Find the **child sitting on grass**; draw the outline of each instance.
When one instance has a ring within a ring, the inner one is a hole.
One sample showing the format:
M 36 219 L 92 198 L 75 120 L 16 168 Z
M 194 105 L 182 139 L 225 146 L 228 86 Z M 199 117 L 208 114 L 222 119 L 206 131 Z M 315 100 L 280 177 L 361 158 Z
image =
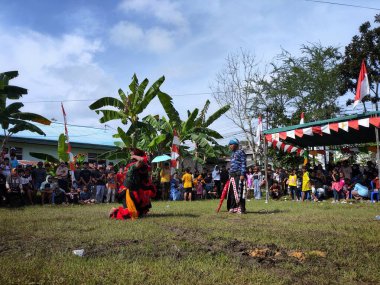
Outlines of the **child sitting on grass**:
M 70 192 L 66 193 L 66 197 L 68 202 L 71 204 L 78 204 L 79 200 L 79 198 L 80 190 L 76 189 L 73 185 L 71 188 L 70 186 Z
M 343 182 L 345 182 L 342 189 L 343 195 L 344 193 L 345 200 L 340 203 L 347 203 L 349 200 L 351 191 L 352 191 L 353 186 L 350 181 L 351 180 L 347 178 L 343 180 L 345 181 Z
M 95 203 L 95 199 L 91 199 L 91 194 L 88 189 L 88 187 L 84 185 L 81 192 L 80 191 L 79 199 L 79 203 L 83 205 L 84 204 L 93 204 Z
M 279 199 L 281 196 L 280 190 L 281 192 L 281 190 L 279 185 L 277 181 L 275 180 L 274 180 L 272 185 L 269 190 L 271 198 L 274 199 Z

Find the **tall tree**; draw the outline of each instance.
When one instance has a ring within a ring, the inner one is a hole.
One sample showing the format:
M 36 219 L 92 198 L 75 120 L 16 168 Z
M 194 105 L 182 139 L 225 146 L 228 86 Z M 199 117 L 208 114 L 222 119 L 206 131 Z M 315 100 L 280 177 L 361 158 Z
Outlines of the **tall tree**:
M 267 99 L 270 103 L 272 117 L 270 121 L 272 127 L 277 127 L 289 124 L 299 124 L 300 113 L 305 112 L 305 121 L 312 121 L 334 117 L 339 113 L 340 108 L 337 102 L 338 97 L 341 95 L 340 90 L 342 81 L 339 66 L 341 59 L 341 55 L 337 47 L 328 46 L 324 47 L 320 44 L 310 44 L 301 46 L 301 56 L 296 57 L 284 50 L 277 56 L 277 60 L 273 65 L 273 69 L 269 80 L 264 82 L 266 92 L 265 93 Z
M 364 102 L 371 101 L 376 104 L 376 110 L 378 110 L 379 93 L 380 73 L 380 13 L 375 18 L 374 22 L 376 26 L 372 28 L 371 23 L 368 21 L 362 24 L 359 28 L 359 34 L 353 37 L 350 44 L 345 47 L 345 52 L 342 64 L 340 65 L 340 69 L 343 76 L 343 82 L 344 84 L 341 89 L 341 94 L 345 94 L 348 91 L 355 92 L 362 60 L 365 60 L 372 94 L 363 100 Z M 353 99 L 346 102 L 349 104 L 353 103 Z
M 212 95 L 220 106 L 228 105 L 230 108 L 226 115 L 236 127 L 238 127 L 243 133 L 251 151 L 255 150 L 254 144 L 255 124 L 258 117 L 258 113 L 256 109 L 252 109 L 253 102 L 262 101 L 261 92 L 262 85 L 258 84 L 265 78 L 265 74 L 260 71 L 258 62 L 255 55 L 242 49 L 238 52 L 228 55 L 225 65 L 221 71 L 216 76 L 215 83 L 211 85 Z
M 8 72 L 0 73 L 0 123 L 4 133 L 1 150 L 3 151 L 9 139 L 12 135 L 22 131 L 28 131 L 37 133 L 44 136 L 46 134 L 37 126 L 32 123 L 33 122 L 46 125 L 50 125 L 51 121 L 42 116 L 34 113 L 27 112 L 23 112 L 20 110 L 24 105 L 20 102 L 15 102 L 7 105 L 7 100 L 19 100 L 22 96 L 27 94 L 27 89 L 17 86 L 9 85 L 10 80 L 18 76 L 18 71 L 10 71 Z

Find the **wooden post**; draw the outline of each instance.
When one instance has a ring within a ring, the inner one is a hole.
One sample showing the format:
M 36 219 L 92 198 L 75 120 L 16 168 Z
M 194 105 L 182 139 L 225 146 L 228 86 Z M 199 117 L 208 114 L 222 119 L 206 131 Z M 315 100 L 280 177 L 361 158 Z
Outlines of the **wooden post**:
M 269 199 L 269 195 L 268 176 L 268 152 L 267 154 L 268 148 L 267 143 L 265 137 L 266 136 L 263 136 L 264 144 L 264 157 L 265 165 L 264 163 L 265 171 L 265 181 L 266 195 L 266 199 L 265 203 L 268 203 Z

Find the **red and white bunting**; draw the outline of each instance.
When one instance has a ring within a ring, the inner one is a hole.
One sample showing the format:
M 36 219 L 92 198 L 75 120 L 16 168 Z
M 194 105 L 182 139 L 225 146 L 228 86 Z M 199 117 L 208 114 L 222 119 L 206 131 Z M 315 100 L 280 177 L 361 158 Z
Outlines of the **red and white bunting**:
M 292 152 L 298 151 L 298 148 L 288 146 L 284 141 L 288 138 L 294 139 L 301 138 L 305 135 L 310 136 L 328 136 L 334 133 L 330 132 L 348 132 L 351 130 L 357 131 L 361 128 L 369 128 L 371 125 L 377 128 L 380 128 L 380 117 L 374 117 L 345 121 L 333 123 L 328 123 L 324 125 L 304 128 L 300 128 L 288 131 L 264 135 L 267 142 L 272 142 L 271 146 L 280 150 L 283 150 L 289 153 Z
M 310 127 L 306 128 L 303 129 L 303 134 L 306 135 L 313 136 L 313 129 Z
M 330 134 L 330 131 L 329 124 L 325 125 L 320 128 L 322 129 L 322 133 Z
M 347 132 L 348 132 L 348 126 L 349 126 L 348 122 L 340 122 L 339 124 L 338 122 L 339 129 L 341 129 Z
M 295 131 L 293 130 L 289 131 L 286 132 L 287 136 L 293 139 L 295 139 Z
M 359 119 L 358 122 L 359 126 L 367 127 L 368 129 L 369 125 L 369 118 L 364 118 L 366 119 Z
M 303 150 L 299 148 L 296 147 L 292 145 L 286 144 L 282 142 L 274 140 L 267 142 L 268 147 L 272 147 L 284 152 L 291 153 L 297 152 L 297 154 L 301 152 L 301 150 L 303 154 Z

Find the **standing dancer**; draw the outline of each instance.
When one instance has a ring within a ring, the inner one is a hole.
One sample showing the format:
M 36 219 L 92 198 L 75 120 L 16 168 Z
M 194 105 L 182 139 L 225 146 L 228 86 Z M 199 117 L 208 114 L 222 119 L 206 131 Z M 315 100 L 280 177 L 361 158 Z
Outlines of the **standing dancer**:
M 231 157 L 231 164 L 229 174 L 230 178 L 229 182 L 227 198 L 227 208 L 230 213 L 245 213 L 246 209 L 245 210 L 246 189 L 245 184 L 246 162 L 246 155 L 244 151 L 239 149 L 239 142 L 236 138 L 229 141 L 229 147 L 232 152 Z
M 127 165 L 127 174 L 124 183 L 125 188 L 124 193 L 124 198 L 126 202 L 126 207 L 113 208 L 110 213 L 110 218 L 121 219 L 136 219 L 147 214 L 151 206 L 150 198 L 154 197 L 156 193 L 156 190 L 150 178 L 149 173 L 151 169 L 147 161 L 147 157 L 143 151 L 138 149 L 131 149 L 131 163 Z

